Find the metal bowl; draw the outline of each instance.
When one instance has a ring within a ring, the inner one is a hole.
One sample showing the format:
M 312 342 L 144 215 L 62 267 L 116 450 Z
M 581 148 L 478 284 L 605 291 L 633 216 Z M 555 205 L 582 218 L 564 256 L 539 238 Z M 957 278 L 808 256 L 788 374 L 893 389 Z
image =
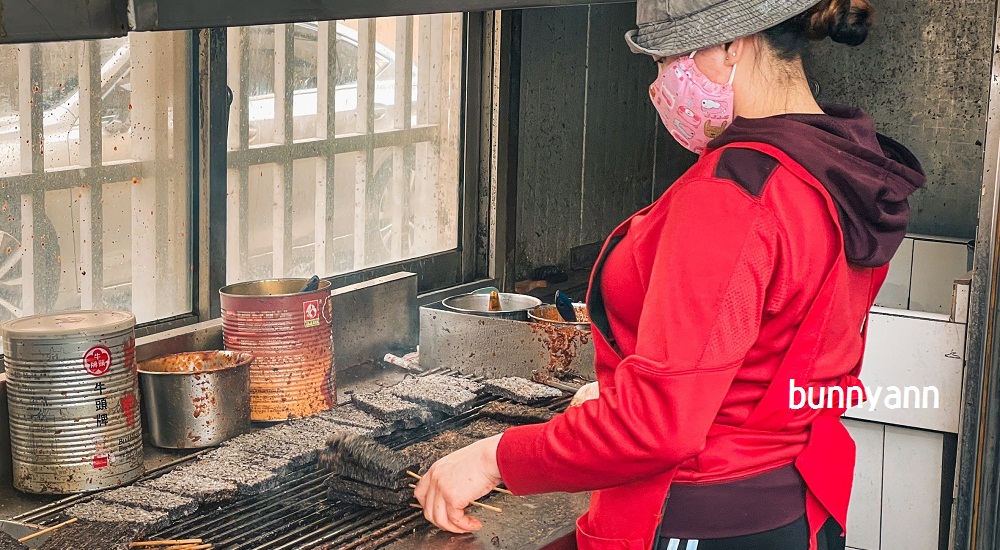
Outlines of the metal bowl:
M 250 353 L 227 351 L 209 351 L 177 354 L 148 360 L 138 365 L 142 399 L 152 443 L 159 447 L 177 449 L 211 447 L 248 431 L 250 427 L 250 367 L 254 359 Z
M 573 303 L 574 309 L 577 316 L 578 322 L 568 322 L 563 320 L 555 305 L 551 304 L 543 304 L 529 310 L 528 315 L 531 321 L 560 326 L 571 327 L 584 331 L 591 331 L 591 326 L 586 304 L 582 303 Z
M 468 314 L 515 320 L 528 321 L 528 310 L 541 304 L 541 300 L 528 295 L 509 293 L 499 293 L 502 311 L 489 311 L 490 294 L 472 294 L 456 295 L 445 299 L 441 304 L 452 310 Z

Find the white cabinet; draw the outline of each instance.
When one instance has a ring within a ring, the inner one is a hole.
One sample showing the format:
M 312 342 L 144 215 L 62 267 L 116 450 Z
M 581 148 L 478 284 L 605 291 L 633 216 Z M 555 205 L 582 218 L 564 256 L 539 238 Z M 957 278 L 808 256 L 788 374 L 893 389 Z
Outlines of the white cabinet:
M 880 548 L 881 524 L 883 451 L 884 429 L 883 424 L 856 421 L 845 419 L 844 423 L 856 443 L 857 455 L 851 501 L 848 511 L 847 542 L 848 546 L 863 550 L 872 550 Z

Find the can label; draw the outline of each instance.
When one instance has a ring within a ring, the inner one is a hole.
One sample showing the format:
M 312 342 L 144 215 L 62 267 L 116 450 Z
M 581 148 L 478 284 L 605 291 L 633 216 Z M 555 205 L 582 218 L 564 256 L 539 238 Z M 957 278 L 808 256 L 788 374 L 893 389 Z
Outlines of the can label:
M 97 345 L 90 348 L 84 356 L 83 361 L 84 366 L 87 373 L 93 376 L 102 376 L 108 371 L 111 365 L 111 354 L 109 349 L 105 346 L 101 345 Z
M 311 300 L 303 303 L 304 327 L 312 327 L 317 326 L 321 323 L 319 319 L 320 315 L 319 300 Z
M 107 467 L 109 464 L 109 456 L 106 454 L 99 454 L 94 456 L 92 460 L 92 464 L 95 469 L 99 469 Z

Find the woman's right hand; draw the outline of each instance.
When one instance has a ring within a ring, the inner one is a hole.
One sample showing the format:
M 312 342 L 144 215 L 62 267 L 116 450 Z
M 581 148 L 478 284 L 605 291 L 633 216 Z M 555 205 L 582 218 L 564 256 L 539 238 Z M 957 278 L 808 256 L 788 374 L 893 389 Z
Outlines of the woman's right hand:
M 585 402 L 599 397 L 599 391 L 598 384 L 596 381 L 583 385 L 575 394 L 569 405 L 570 407 L 579 406 Z

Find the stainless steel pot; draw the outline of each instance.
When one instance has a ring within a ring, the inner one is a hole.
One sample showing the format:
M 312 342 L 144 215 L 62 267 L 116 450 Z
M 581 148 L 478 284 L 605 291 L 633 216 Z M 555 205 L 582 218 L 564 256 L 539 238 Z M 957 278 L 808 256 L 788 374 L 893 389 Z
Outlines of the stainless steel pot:
M 149 360 L 138 364 L 142 400 L 152 443 L 159 447 L 177 449 L 211 447 L 247 431 L 250 427 L 250 368 L 253 358 L 252 354 L 230 351 L 210 351 L 176 354 Z
M 541 304 L 541 300 L 528 295 L 508 293 L 499 293 L 502 311 L 489 311 L 490 294 L 473 293 L 454 296 L 445 299 L 442 303 L 447 308 L 464 313 L 506 319 L 528 321 L 528 310 Z

